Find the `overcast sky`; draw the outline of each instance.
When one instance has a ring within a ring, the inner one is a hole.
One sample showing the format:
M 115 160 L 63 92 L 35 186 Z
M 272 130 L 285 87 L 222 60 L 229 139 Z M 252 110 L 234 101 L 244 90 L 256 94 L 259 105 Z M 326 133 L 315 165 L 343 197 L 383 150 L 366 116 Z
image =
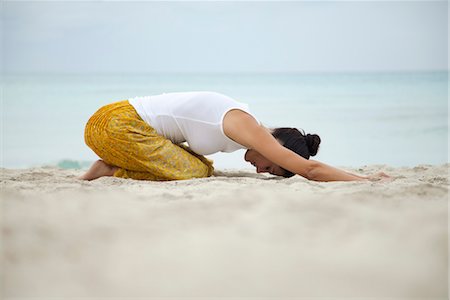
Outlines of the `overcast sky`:
M 3 64 L 5 72 L 63 72 L 67 73 L 142 72 L 312 72 L 418 70 L 447 70 L 448 10 L 446 1 L 420 2 L 223 2 L 7 2 L 2 3 L 3 37 Z

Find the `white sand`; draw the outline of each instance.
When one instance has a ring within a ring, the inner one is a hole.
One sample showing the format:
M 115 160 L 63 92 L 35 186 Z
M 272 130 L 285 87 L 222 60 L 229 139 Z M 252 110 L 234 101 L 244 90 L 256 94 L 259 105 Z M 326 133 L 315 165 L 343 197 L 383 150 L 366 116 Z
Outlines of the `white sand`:
M 309 182 L 302 178 L 280 179 L 253 174 L 249 171 L 225 171 L 220 176 L 204 179 L 173 182 L 149 182 L 110 178 L 103 178 L 89 183 L 74 179 L 81 171 L 58 170 L 49 168 L 1 171 L 2 291 L 3 300 L 18 297 L 81 299 L 105 297 L 175 297 L 205 297 L 212 300 L 214 296 L 260 299 L 282 299 L 286 297 L 330 297 L 321 299 L 347 299 L 351 297 L 364 297 L 400 299 L 447 299 L 448 293 L 448 175 L 450 164 L 439 166 L 420 166 L 413 168 L 393 168 L 385 166 L 366 166 L 354 171 L 368 174 L 379 170 L 398 177 L 391 182 L 381 183 L 340 182 L 328 183 Z

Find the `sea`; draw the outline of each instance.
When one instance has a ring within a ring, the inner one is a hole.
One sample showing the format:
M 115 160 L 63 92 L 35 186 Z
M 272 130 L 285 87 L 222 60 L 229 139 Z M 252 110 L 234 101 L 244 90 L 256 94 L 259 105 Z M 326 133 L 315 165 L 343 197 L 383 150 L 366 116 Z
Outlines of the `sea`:
M 449 123 L 448 88 L 449 84 L 448 71 L 424 72 L 348 73 L 207 73 L 147 74 L 29 74 L 1 75 L 1 168 L 22 168 L 54 166 L 69 169 L 85 169 L 98 157 L 85 145 L 83 135 L 86 122 L 93 113 L 103 105 L 137 96 L 186 91 L 213 91 L 225 94 L 239 101 L 249 104 L 250 109 L 266 127 L 295 127 L 320 136 L 322 141 L 318 154 L 312 158 L 337 167 L 357 167 L 374 164 L 398 167 L 405 166 L 411 167 L 426 164 L 436 165 L 448 163 L 448 133 Z M 215 161 L 216 169 L 252 169 L 250 165 L 243 160 L 244 150 L 231 153 L 220 153 L 208 156 Z

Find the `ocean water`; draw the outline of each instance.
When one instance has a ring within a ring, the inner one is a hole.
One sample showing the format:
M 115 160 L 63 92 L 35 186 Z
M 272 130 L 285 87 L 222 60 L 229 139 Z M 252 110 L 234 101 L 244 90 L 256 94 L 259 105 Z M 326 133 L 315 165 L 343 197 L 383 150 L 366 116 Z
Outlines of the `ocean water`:
M 84 144 L 83 132 L 85 124 L 91 115 L 103 105 L 130 97 L 180 91 L 210 90 L 226 94 L 250 105 L 250 109 L 268 127 L 295 127 L 304 129 L 308 133 L 318 133 L 323 141 L 316 159 L 332 165 L 354 167 L 370 164 L 386 164 L 394 166 L 413 166 L 421 164 L 440 164 L 448 162 L 448 72 L 428 72 L 408 73 L 396 72 L 392 73 L 312 74 L 114 74 L 90 75 L 79 74 L 35 75 L 3 75 L 2 80 L 1 126 L 2 134 L 1 166 L 7 168 L 23 168 L 48 165 L 70 168 L 86 167 L 98 157 Z M 253 168 L 243 160 L 244 150 L 229 154 L 221 153 L 210 156 L 214 160 L 217 168 Z

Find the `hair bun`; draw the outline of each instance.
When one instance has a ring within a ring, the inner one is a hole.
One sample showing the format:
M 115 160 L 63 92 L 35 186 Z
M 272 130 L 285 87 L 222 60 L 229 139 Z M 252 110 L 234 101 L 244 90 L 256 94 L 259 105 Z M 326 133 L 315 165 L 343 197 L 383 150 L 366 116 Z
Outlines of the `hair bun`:
M 320 137 L 316 134 L 307 134 L 305 137 L 306 143 L 311 156 L 315 156 L 317 154 L 321 141 Z

